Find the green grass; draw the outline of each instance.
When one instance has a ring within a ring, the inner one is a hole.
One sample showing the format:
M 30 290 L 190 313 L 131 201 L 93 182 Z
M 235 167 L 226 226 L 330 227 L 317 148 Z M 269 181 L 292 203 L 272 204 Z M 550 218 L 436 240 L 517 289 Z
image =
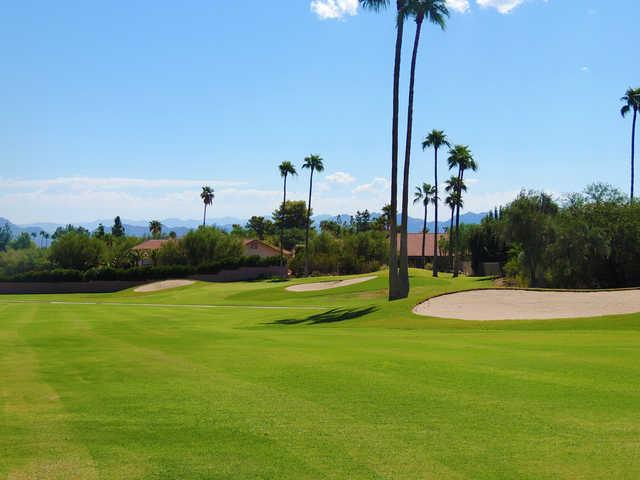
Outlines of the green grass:
M 199 284 L 162 293 L 90 295 L 0 297 L 0 478 L 75 479 L 220 479 L 224 478 L 331 479 L 640 478 L 640 315 L 536 322 L 468 322 L 412 316 L 411 307 L 429 296 L 450 291 L 491 286 L 489 280 L 435 278 L 413 271 L 411 299 L 388 304 L 385 299 L 385 278 L 336 290 L 302 293 L 285 292 L 286 283 Z M 291 307 L 258 311 L 251 306 Z M 50 301 L 118 304 L 54 304 Z

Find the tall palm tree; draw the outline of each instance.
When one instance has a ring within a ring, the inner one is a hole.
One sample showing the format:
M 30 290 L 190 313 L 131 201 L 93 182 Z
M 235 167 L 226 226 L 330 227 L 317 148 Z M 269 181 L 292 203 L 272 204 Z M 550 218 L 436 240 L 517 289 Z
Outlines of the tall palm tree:
M 453 252 L 454 242 L 454 222 L 455 212 L 457 207 L 463 208 L 462 192 L 466 192 L 467 188 L 463 181 L 457 176 L 451 176 L 445 183 L 445 190 L 449 195 L 446 197 L 445 202 L 451 211 L 450 224 L 448 232 L 449 260 L 449 265 L 451 270 L 454 270 Z
M 42 229 L 39 233 L 40 239 L 40 248 L 43 248 L 43 241 L 45 237 L 46 231 L 45 233 Z
M 422 203 L 424 207 L 424 216 L 422 234 L 422 253 L 421 251 L 423 268 L 426 268 L 426 254 L 425 250 L 427 230 L 427 216 L 429 203 L 435 203 L 435 187 L 427 183 L 423 183 L 423 185 L 416 187 L 413 204 Z
M 627 116 L 630 112 L 633 112 L 632 132 L 631 151 L 631 186 L 630 201 L 633 202 L 634 198 L 634 188 L 635 166 L 635 141 L 636 123 L 638 111 L 640 108 L 640 88 L 629 88 L 625 94 L 621 99 L 625 104 L 620 111 L 623 118 Z
M 408 257 L 408 212 L 410 167 L 412 136 L 415 76 L 417 57 L 423 23 L 425 19 L 430 22 L 439 26 L 444 30 L 446 25 L 446 19 L 449 15 L 445 0 L 409 0 L 403 14 L 414 17 L 416 26 L 410 71 L 407 123 L 404 166 L 403 173 L 401 232 L 399 269 L 400 287 L 404 298 L 409 292 Z
M 289 175 L 293 176 L 297 176 L 297 171 L 294 165 L 289 161 L 284 161 L 278 166 L 280 174 L 284 181 L 284 191 L 281 212 L 284 217 L 286 203 L 287 189 L 287 179 Z M 283 245 L 284 241 L 284 219 L 281 219 L 280 238 L 280 264 L 283 265 L 284 263 L 284 249 Z
M 161 234 L 162 230 L 162 225 L 160 221 L 156 220 L 153 220 L 149 222 L 149 230 L 153 237 L 154 238 L 156 238 Z
M 456 225 L 455 246 L 459 247 L 459 222 L 460 210 L 463 205 L 462 198 L 462 187 L 464 184 L 464 174 L 466 170 L 477 171 L 478 167 L 468 146 L 460 145 L 455 145 L 449 152 L 448 164 L 450 169 L 458 168 L 458 179 L 460 183 L 458 184 L 456 212 Z M 456 247 L 454 251 L 454 277 L 458 277 L 459 265 L 459 260 Z
M 409 0 L 396 0 L 396 32 L 393 81 L 392 132 L 391 184 L 390 215 L 390 223 L 389 227 L 390 233 L 389 276 L 389 301 L 402 298 L 399 281 L 397 241 L 397 205 L 398 181 L 397 177 L 398 165 L 399 123 L 399 90 L 401 59 L 405 15 L 405 10 Z M 390 0 L 360 0 L 360 4 L 365 8 L 378 11 L 389 6 Z
M 444 131 L 434 129 L 427 135 L 422 144 L 423 150 L 430 148 L 434 148 L 434 179 L 435 183 L 434 187 L 435 193 L 434 197 L 435 213 L 435 230 L 436 240 L 434 243 L 433 277 L 438 277 L 439 270 L 438 261 L 438 253 L 437 237 L 439 230 L 438 218 L 439 194 L 438 171 L 438 152 L 441 147 L 449 147 L 451 146 Z
M 309 256 L 308 251 L 311 209 L 312 193 L 314 171 L 320 172 L 324 171 L 323 159 L 318 155 L 310 155 L 304 159 L 304 162 L 302 166 L 303 169 L 309 169 L 310 171 L 309 196 L 307 208 L 307 217 L 305 237 L 305 262 L 304 273 L 306 277 L 309 273 Z
M 207 207 L 211 205 L 215 196 L 214 189 L 209 186 L 203 186 L 201 191 L 200 197 L 203 201 L 204 207 L 203 223 L 203 227 L 206 226 L 206 217 Z

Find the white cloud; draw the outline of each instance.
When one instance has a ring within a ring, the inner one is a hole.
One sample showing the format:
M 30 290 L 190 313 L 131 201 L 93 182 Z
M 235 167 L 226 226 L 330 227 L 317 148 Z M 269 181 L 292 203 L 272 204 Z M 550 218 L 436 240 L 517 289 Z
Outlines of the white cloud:
M 312 0 L 310 6 L 311 10 L 321 19 L 342 19 L 347 16 L 354 16 L 357 14 L 359 5 L 359 0 Z
M 358 185 L 353 191 L 354 194 L 361 193 L 379 193 L 386 192 L 389 188 L 390 184 L 388 180 L 382 177 L 378 177 L 373 179 L 370 183 Z
M 450 9 L 461 13 L 465 13 L 469 11 L 470 7 L 469 0 L 447 0 L 447 5 Z
M 587 66 L 583 66 L 579 69 L 583 72 L 586 73 L 590 72 L 590 68 Z
M 348 173 L 339 171 L 325 177 L 325 179 L 327 182 L 339 184 L 343 184 L 343 185 L 352 183 L 356 181 L 355 177 L 354 177 Z
M 493 8 L 502 14 L 507 14 L 514 10 L 517 7 L 522 4 L 526 0 L 476 0 L 477 4 L 481 7 L 486 8 Z

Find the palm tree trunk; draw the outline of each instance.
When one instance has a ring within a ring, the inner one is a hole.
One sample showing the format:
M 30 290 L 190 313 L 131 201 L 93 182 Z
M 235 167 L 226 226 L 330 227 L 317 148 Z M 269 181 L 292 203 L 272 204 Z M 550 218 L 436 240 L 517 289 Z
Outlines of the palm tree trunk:
M 309 193 L 308 205 L 307 214 L 306 231 L 305 236 L 305 258 L 304 275 L 307 276 L 309 275 L 309 249 L 308 251 L 309 243 L 310 217 L 311 211 L 312 191 L 312 187 L 314 170 L 312 167 L 310 176 Z
M 458 200 L 456 208 L 456 226 L 455 237 L 454 260 L 454 267 L 453 276 L 454 278 L 458 277 L 458 273 L 460 268 L 459 261 L 460 254 L 459 249 L 459 225 L 460 209 L 460 205 L 462 201 L 462 183 L 464 175 L 464 170 L 461 168 L 459 172 L 459 177 L 460 181 L 459 185 L 457 198 Z
M 454 232 L 453 228 L 454 220 L 455 206 L 452 205 L 451 209 L 451 213 L 450 226 L 448 234 L 449 252 L 449 265 L 452 272 L 453 272 L 453 232 Z
M 284 218 L 286 203 L 286 194 L 287 176 L 285 173 L 284 180 L 284 188 L 283 201 L 281 211 L 282 216 L 281 220 L 280 237 L 280 265 L 283 266 L 284 264 L 284 250 L 283 246 L 284 238 Z
M 401 298 L 399 282 L 397 240 L 397 203 L 398 183 L 397 174 L 398 170 L 399 100 L 399 87 L 404 21 L 400 14 L 405 4 L 405 0 L 397 0 L 397 32 L 395 50 L 393 90 L 392 136 L 392 157 L 391 180 L 390 223 L 389 285 L 389 300 L 395 300 Z
M 427 200 L 424 207 L 424 219 L 423 224 L 422 247 L 422 268 L 426 269 L 426 250 L 425 252 L 426 245 L 427 223 L 427 218 L 428 200 Z
M 412 133 L 413 113 L 415 78 L 415 74 L 417 59 L 423 16 L 419 15 L 416 19 L 416 30 L 411 63 L 409 89 L 408 109 L 407 120 L 407 131 L 403 177 L 402 204 L 400 256 L 399 270 L 401 294 L 403 298 L 407 297 L 410 289 L 408 267 L 408 210 L 409 188 L 410 166 Z
M 630 200 L 633 204 L 634 196 L 634 189 L 635 167 L 635 141 L 636 125 L 637 115 L 638 109 L 634 108 L 634 113 L 632 131 L 632 141 L 631 164 L 631 187 Z
M 434 242 L 433 265 L 433 277 L 438 277 L 439 268 L 438 267 L 438 205 L 439 201 L 438 178 L 438 149 L 436 146 L 435 151 L 435 166 L 434 170 L 435 184 L 435 225 Z
M 207 226 L 206 225 L 206 217 L 207 205 L 205 202 L 204 207 L 203 223 L 203 227 Z

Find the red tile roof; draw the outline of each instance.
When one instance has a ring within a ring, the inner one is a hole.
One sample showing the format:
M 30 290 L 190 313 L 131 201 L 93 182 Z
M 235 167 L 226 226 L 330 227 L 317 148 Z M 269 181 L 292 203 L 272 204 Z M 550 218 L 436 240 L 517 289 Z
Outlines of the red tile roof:
M 159 250 L 166 242 L 173 241 L 169 239 L 158 240 L 154 239 L 151 240 L 147 240 L 136 246 L 132 248 L 132 250 L 147 251 Z
M 422 247 L 423 233 L 408 233 L 408 257 L 422 257 Z M 436 238 L 436 234 L 428 233 L 427 232 L 425 242 L 425 255 L 432 258 L 434 249 L 434 242 Z M 447 238 L 447 234 L 437 234 L 438 241 L 443 238 Z M 398 252 L 400 248 L 400 236 L 398 233 Z

